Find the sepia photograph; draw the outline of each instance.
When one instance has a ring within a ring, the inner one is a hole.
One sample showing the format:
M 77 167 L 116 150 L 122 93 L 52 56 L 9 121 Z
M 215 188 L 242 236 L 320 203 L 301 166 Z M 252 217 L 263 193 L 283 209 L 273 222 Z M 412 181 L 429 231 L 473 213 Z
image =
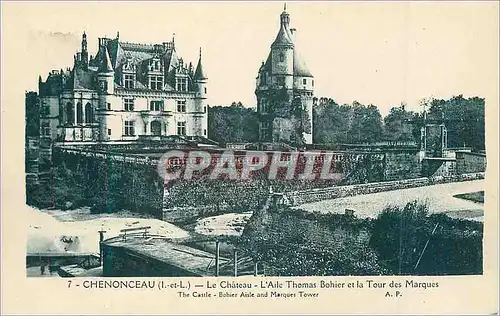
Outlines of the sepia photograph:
M 403 288 L 426 290 L 439 287 L 438 277 L 482 277 L 498 263 L 486 259 L 487 246 L 498 248 L 497 234 L 498 76 L 498 2 L 352 2 L 240 2 L 113 2 L 9 3 L 7 13 L 11 24 L 4 23 L 3 49 L 12 43 L 21 50 L 2 56 L 2 64 L 25 91 L 14 91 L 23 104 L 2 103 L 2 109 L 16 108 L 16 120 L 2 121 L 2 160 L 6 154 L 6 134 L 16 135 L 25 152 L 14 155 L 18 168 L 2 175 L 3 188 L 9 174 L 20 176 L 16 212 L 24 214 L 17 221 L 26 231 L 26 239 L 14 246 L 25 254 L 23 270 L 27 279 L 46 280 L 87 288 L 134 287 L 129 278 L 142 278 L 143 287 L 163 287 L 164 278 L 179 279 L 181 289 L 190 277 L 214 277 L 222 297 L 232 297 L 234 288 L 340 289 L 345 286 L 338 277 L 363 277 L 365 289 L 387 286 L 376 277 L 399 277 Z M 208 281 L 202 295 L 179 291 L 179 297 L 210 297 Z M 290 293 L 270 291 L 270 297 L 287 298 Z M 317 297 L 315 292 L 300 292 L 297 297 Z M 385 293 L 385 297 L 401 296 L 399 291 Z M 295 277 L 322 277 L 314 281 Z
M 61 58 L 60 68 L 38 75 L 38 90 L 26 92 L 26 203 L 31 210 L 26 256 L 27 276 L 183 276 L 256 275 L 287 276 L 390 275 L 459 275 L 482 274 L 484 175 L 488 161 L 485 149 L 485 98 L 479 94 L 462 95 L 466 91 L 454 90 L 454 95 L 438 97 L 423 94 L 421 99 L 380 104 L 337 101 L 329 69 L 310 68 L 296 37 L 313 37 L 305 43 L 328 41 L 300 31 L 293 2 L 280 8 L 276 3 L 274 18 L 267 22 L 275 31 L 254 39 L 269 47 L 260 64 L 252 65 L 254 84 L 245 87 L 255 98 L 244 103 L 236 95 L 207 85 L 218 86 L 204 65 L 224 62 L 207 58 L 201 47 L 195 60 L 183 59 L 184 50 L 175 43 L 189 40 L 176 33 L 157 43 L 142 42 L 141 38 L 122 38 L 119 29 L 114 36 L 82 32 L 68 37 L 81 36 L 71 64 L 62 63 L 71 55 Z M 374 64 L 372 78 L 387 76 L 383 72 L 408 70 Z M 413 42 L 404 48 L 418 50 L 427 43 Z M 366 88 L 352 96 L 369 101 Z M 418 35 L 425 42 L 427 31 L 424 24 Z M 234 101 L 213 103 L 228 97 L 234 95 Z M 52 40 L 65 36 L 53 30 Z M 217 70 L 231 76 L 232 69 Z

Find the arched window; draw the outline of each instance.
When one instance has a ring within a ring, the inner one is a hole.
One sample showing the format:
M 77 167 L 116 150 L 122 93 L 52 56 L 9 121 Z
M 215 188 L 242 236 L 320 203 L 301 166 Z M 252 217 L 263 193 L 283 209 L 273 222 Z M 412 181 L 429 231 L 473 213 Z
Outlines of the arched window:
M 66 111 L 67 117 L 66 123 L 71 125 L 74 124 L 74 108 L 72 103 L 70 102 L 68 102 L 66 106 Z
M 91 104 L 89 103 L 87 103 L 85 107 L 85 123 L 93 123 L 93 109 Z
M 77 124 L 83 123 L 83 108 L 81 103 L 79 101 L 77 104 Z
M 161 126 L 161 122 L 156 120 L 151 122 L 151 135 L 156 136 L 161 136 L 162 132 Z
M 283 53 L 281 53 L 280 52 L 279 57 L 280 62 L 284 62 L 285 57 Z

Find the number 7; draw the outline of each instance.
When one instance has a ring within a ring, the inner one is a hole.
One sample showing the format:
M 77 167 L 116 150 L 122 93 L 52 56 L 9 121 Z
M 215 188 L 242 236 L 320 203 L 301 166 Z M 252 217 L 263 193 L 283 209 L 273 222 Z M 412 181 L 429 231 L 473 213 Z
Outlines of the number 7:
M 68 288 L 72 287 L 71 286 L 71 282 L 73 281 L 69 280 L 68 281 Z

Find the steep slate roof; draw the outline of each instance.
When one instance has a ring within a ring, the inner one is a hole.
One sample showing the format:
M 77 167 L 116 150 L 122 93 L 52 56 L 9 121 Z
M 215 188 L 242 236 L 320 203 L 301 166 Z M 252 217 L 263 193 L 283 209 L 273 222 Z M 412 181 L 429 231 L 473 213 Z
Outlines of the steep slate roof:
M 168 73 L 179 66 L 179 59 L 175 50 L 175 47 L 174 49 L 168 50 L 167 51 L 165 55 L 166 67 L 165 67 Z
M 293 67 L 293 72 L 294 76 L 301 77 L 314 77 L 310 71 L 307 65 L 295 46 L 293 50 L 293 56 L 294 60 Z M 272 68 L 272 56 L 271 52 L 270 52 L 263 66 L 262 65 L 259 71 L 263 71 L 271 72 Z
M 164 83 L 164 91 L 173 91 L 174 89 L 168 82 L 169 76 L 170 78 L 174 70 L 179 66 L 179 61 L 174 47 L 167 47 L 160 45 L 142 44 L 137 43 L 121 42 L 117 39 L 113 39 L 108 41 L 106 46 L 110 52 L 110 56 L 114 69 L 120 69 L 130 58 L 130 62 L 140 69 L 145 61 L 157 57 L 163 60 L 165 67 L 167 77 Z M 136 76 L 134 87 L 141 90 L 148 89 L 146 83 L 141 81 L 140 76 Z M 121 87 L 119 83 L 116 83 L 118 87 Z M 99 58 L 99 53 L 95 58 Z
M 110 52 L 110 55 L 114 65 L 115 69 L 121 67 L 130 57 L 132 64 L 139 65 L 143 61 L 152 58 L 154 55 L 154 49 L 153 45 L 139 44 L 130 43 L 124 42 L 119 42 L 117 38 L 109 42 L 107 47 Z
M 54 95 L 63 89 L 96 90 L 96 77 L 98 73 L 107 73 L 116 72 L 115 81 L 115 87 L 124 88 L 120 83 L 119 79 L 121 75 L 123 65 L 129 61 L 137 68 L 135 79 L 134 89 L 143 90 L 149 90 L 143 71 L 146 65 L 145 62 L 150 59 L 155 57 L 161 59 L 164 67 L 164 86 L 163 91 L 174 91 L 173 84 L 175 84 L 175 74 L 183 74 L 188 76 L 188 86 L 192 88 L 192 82 L 194 74 L 190 63 L 188 68 L 184 65 L 180 67 L 182 61 L 177 55 L 173 42 L 153 45 L 149 44 L 144 44 L 120 42 L 118 38 L 113 39 L 103 38 L 99 41 L 104 46 L 100 46 L 96 55 L 89 60 L 88 67 L 84 65 L 75 63 L 73 70 L 64 72 L 64 71 L 51 72 L 44 83 L 40 79 L 40 92 L 49 95 Z M 207 79 L 202 67 L 200 58 L 196 71 L 196 75 L 199 78 Z
M 76 68 L 73 71 L 73 89 L 88 90 L 93 90 L 94 86 L 93 75 L 91 71 L 85 71 L 84 69 Z
M 279 45 L 293 46 L 293 75 L 299 77 L 313 77 L 313 76 L 306 64 L 301 55 L 298 51 L 293 39 L 293 35 L 289 29 L 287 23 L 281 23 L 280 29 L 277 35 L 275 41 L 272 43 L 271 47 Z M 272 64 L 271 66 L 272 61 L 271 52 L 270 52 L 263 66 L 258 71 L 264 71 L 271 72 Z M 289 16 L 285 11 L 281 14 Z
M 200 50 L 200 55 L 197 66 L 195 71 L 194 78 L 197 79 L 208 79 L 203 69 L 201 59 L 201 48 Z
M 99 70 L 99 72 L 108 73 L 112 72 L 114 71 L 112 66 L 110 58 L 107 47 L 106 47 L 104 51 L 104 58 L 101 63 Z
M 293 46 L 293 42 L 290 35 L 292 35 L 290 33 L 284 25 L 281 25 L 280 29 L 274 41 L 271 46 L 284 45 Z
M 310 71 L 307 66 L 305 62 L 298 51 L 297 52 L 297 48 L 294 48 L 294 66 L 293 64 L 294 72 L 294 76 L 303 77 L 313 77 L 312 73 Z

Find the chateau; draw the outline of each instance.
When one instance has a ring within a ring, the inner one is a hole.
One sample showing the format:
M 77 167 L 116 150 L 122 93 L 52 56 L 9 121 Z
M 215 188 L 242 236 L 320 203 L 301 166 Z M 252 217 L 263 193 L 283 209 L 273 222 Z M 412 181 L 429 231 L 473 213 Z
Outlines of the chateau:
M 44 83 L 39 77 L 39 90 L 41 114 L 40 119 L 41 140 L 66 142 L 113 141 L 132 141 L 144 138 L 160 138 L 165 135 L 198 136 L 207 137 L 207 77 L 203 69 L 200 48 L 200 56 L 195 70 L 191 63 L 187 64 L 177 54 L 174 41 L 153 45 L 123 42 L 119 41 L 119 33 L 114 39 L 106 38 L 99 38 L 97 56 L 89 56 L 87 48 L 87 37 L 84 32 L 81 44 L 81 51 L 75 54 L 73 69 L 51 71 Z
M 298 51 L 295 43 L 296 29 L 290 27 L 290 16 L 286 11 L 286 6 L 280 16 L 280 28 L 276 37 L 271 46 L 271 50 L 266 60 L 260 67 L 256 81 L 257 110 L 259 114 L 259 137 L 261 141 L 270 142 L 281 142 L 297 144 L 303 143 L 312 145 L 312 115 L 314 84 L 314 78 Z

